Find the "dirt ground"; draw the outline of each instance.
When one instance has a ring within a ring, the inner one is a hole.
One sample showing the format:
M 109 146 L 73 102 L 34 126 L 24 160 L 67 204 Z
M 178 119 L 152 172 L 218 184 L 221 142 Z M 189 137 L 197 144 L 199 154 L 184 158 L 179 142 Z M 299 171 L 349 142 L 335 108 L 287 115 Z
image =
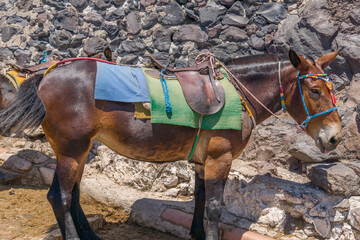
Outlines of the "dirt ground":
M 28 240 L 41 239 L 41 236 L 57 228 L 56 220 L 53 214 L 52 209 L 46 198 L 48 188 L 39 188 L 19 186 L 8 186 L 0 185 L 0 240 L 11 240 L 15 239 Z M 114 240 L 118 239 L 127 240 L 136 240 L 140 239 L 145 240 L 180 240 L 177 237 L 159 232 L 155 230 L 139 226 L 128 221 L 128 213 L 119 209 L 115 209 L 104 206 L 87 197 L 88 198 L 81 198 L 81 202 L 83 209 L 87 216 L 93 214 L 102 214 L 105 220 L 104 226 L 96 231 L 100 238 L 104 240 Z

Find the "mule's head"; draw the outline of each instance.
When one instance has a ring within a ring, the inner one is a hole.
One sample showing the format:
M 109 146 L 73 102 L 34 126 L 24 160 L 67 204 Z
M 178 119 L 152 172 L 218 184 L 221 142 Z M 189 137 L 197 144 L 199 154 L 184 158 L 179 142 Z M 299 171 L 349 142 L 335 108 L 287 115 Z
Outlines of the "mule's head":
M 0 74 L 0 110 L 4 109 L 6 107 L 12 103 L 16 95 L 17 91 L 15 87 L 4 75 Z
M 328 54 L 321 57 L 314 62 L 296 54 L 292 49 L 289 53 L 289 57 L 292 64 L 299 72 L 299 76 L 303 76 L 303 78 L 298 78 L 293 86 L 292 96 L 286 98 L 286 106 L 291 116 L 300 124 L 304 123 L 303 125 L 306 131 L 314 140 L 319 149 L 324 153 L 331 150 L 335 149 L 342 138 L 340 118 L 337 110 L 332 110 L 335 106 L 334 98 L 332 99 L 330 88 L 322 78 L 311 78 L 311 74 L 324 74 L 323 68 L 324 70 L 335 58 L 339 51 Z M 311 120 L 307 122 L 303 123 L 307 118 Z M 303 96 L 303 101 L 301 98 L 301 91 Z M 317 114 L 320 116 L 310 117 L 315 115 Z M 308 109 L 308 113 L 306 112 L 306 108 Z M 305 107 L 303 102 L 305 102 Z

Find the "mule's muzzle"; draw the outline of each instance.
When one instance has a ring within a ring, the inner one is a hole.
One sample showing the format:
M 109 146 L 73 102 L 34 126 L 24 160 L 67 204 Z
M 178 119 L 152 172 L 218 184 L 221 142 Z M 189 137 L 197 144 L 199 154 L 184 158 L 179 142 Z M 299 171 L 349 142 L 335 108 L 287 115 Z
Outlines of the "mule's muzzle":
M 332 150 L 334 150 L 341 141 L 342 140 L 342 136 L 341 131 L 334 131 L 334 129 L 331 129 L 326 132 L 321 132 L 316 142 L 319 148 L 322 153 L 326 153 Z

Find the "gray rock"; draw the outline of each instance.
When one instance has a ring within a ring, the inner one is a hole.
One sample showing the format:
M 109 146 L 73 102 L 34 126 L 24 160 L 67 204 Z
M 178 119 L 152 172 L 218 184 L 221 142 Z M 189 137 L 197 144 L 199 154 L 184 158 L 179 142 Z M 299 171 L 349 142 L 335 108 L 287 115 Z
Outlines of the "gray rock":
M 317 11 L 310 11 L 303 17 L 302 21 L 306 21 L 306 26 L 314 31 L 318 32 L 320 37 L 320 40 L 325 43 L 331 42 L 331 39 L 334 37 L 338 30 L 338 28 L 334 26 L 334 24 L 330 21 L 331 17 L 327 11 L 322 9 L 321 10 L 317 9 L 315 10 Z
M 102 38 L 98 37 L 93 37 L 88 39 L 84 42 L 84 44 L 83 49 L 85 53 L 89 54 L 87 55 L 92 55 L 94 54 L 103 52 L 104 48 L 106 47 L 106 43 Z
M 101 25 L 101 29 L 105 30 L 110 38 L 110 39 L 114 39 L 117 35 L 119 32 L 119 26 L 117 24 L 110 22 L 104 22 L 102 26 Z
M 49 38 L 49 41 L 52 46 L 60 50 L 64 50 L 68 48 L 68 47 L 71 42 L 72 38 L 72 34 L 69 32 L 65 30 L 54 30 L 56 31 L 52 32 Z
M 164 181 L 164 186 L 166 186 L 168 188 L 172 188 L 177 186 L 178 182 L 178 177 L 176 176 L 171 176 L 167 177 Z
M 309 137 L 305 135 L 303 135 L 297 138 L 296 139 L 295 137 L 291 144 L 288 151 L 292 156 L 296 158 L 302 162 L 310 163 L 319 162 L 330 160 L 339 160 L 340 156 L 338 152 L 337 151 L 333 151 L 329 153 L 325 154 L 321 153 L 319 149 L 315 146 L 313 140 Z
M 12 59 L 13 57 L 13 52 L 11 51 L 7 48 L 0 48 L 0 61 L 3 61 L 8 59 Z
M 43 178 L 45 184 L 49 186 L 51 185 L 54 177 L 55 171 L 54 169 L 44 167 L 40 167 L 39 170 L 41 174 L 41 175 Z
M 185 12 L 187 16 L 195 22 L 198 23 L 200 22 L 200 18 L 198 14 L 193 10 L 186 8 L 185 7 Z
M 245 9 L 242 4 L 241 1 L 236 1 L 230 8 L 227 12 L 228 13 L 232 13 L 239 16 L 246 17 L 246 13 Z
M 209 1 L 206 6 L 199 9 L 199 13 L 201 25 L 207 25 L 215 23 L 218 20 L 219 16 L 223 15 L 226 11 L 226 7 L 217 4 L 213 1 Z
M 89 0 L 69 0 L 69 4 L 70 3 L 80 12 L 81 12 L 88 6 L 89 2 Z
M 347 217 L 350 223 L 355 229 L 360 230 L 360 201 L 359 197 L 353 197 L 349 199 L 350 207 L 349 214 L 348 212 L 348 217 Z
M 125 10 L 122 8 L 118 8 L 114 10 L 107 13 L 106 12 L 105 20 L 109 21 L 113 21 L 124 18 L 126 14 L 125 15 Z
M 82 46 L 83 40 L 86 39 L 86 36 L 82 34 L 78 34 L 74 36 L 71 42 L 70 47 L 74 48 L 78 48 Z
M 22 174 L 13 172 L 11 171 L 0 168 L 0 184 L 6 184 L 21 177 Z
M 96 9 L 101 10 L 105 10 L 110 7 L 110 0 L 91 0 L 93 3 Z
M 270 23 L 278 23 L 283 19 L 285 19 L 287 15 L 287 11 L 283 5 L 279 3 L 275 3 L 272 2 L 268 3 L 262 4 L 257 13 L 258 14 L 262 16 Z
M 12 155 L 7 161 L 7 165 L 11 165 L 15 167 L 18 170 L 23 171 L 27 171 L 31 169 L 32 168 L 32 164 L 28 161 L 16 155 Z
M 249 20 L 247 17 L 238 16 L 238 15 L 230 13 L 231 14 L 227 14 L 223 17 L 222 24 L 227 25 L 225 24 L 233 26 L 244 27 L 248 24 Z
M 237 27 L 231 26 L 221 32 L 220 37 L 223 41 L 238 42 L 244 41 L 248 39 L 248 37 L 245 31 L 241 29 L 240 29 Z
M 89 13 L 84 16 L 84 20 L 89 23 L 94 24 L 96 26 L 101 26 L 104 20 L 103 19 L 100 14 L 98 14 L 94 12 L 91 12 Z
M 14 52 L 14 56 L 16 60 L 16 63 L 21 66 L 25 66 L 29 64 L 32 54 L 29 50 L 24 50 L 18 49 Z
M 153 44 L 154 48 L 158 49 L 160 51 L 169 51 L 171 43 L 171 36 L 172 32 L 165 28 L 160 27 L 155 30 L 153 34 L 154 41 Z
M 128 53 L 137 52 L 144 50 L 146 46 L 145 46 L 144 42 L 140 39 L 135 39 L 137 40 L 133 40 L 123 41 L 121 44 L 121 46 L 125 52 L 130 52 Z
M 360 181 L 360 177 L 356 173 L 356 172 L 342 163 L 335 163 L 331 164 L 313 164 L 308 167 L 307 171 L 307 175 L 314 185 L 319 187 L 332 194 L 337 195 L 342 195 L 346 196 L 355 195 L 359 195 L 360 193 L 358 182 Z
M 313 220 L 313 224 L 316 231 L 321 237 L 325 238 L 330 234 L 331 228 L 331 224 L 328 218 L 314 218 Z
M 33 0 L 19 0 L 18 2 L 17 0 L 15 5 L 19 10 L 30 11 L 33 7 Z
M 149 29 L 153 27 L 158 21 L 158 14 L 154 13 L 151 13 L 145 17 L 142 23 L 142 28 L 146 30 L 147 29 Z
M 122 57 L 120 62 L 123 64 L 131 64 L 131 65 L 135 63 L 138 59 L 138 56 L 134 54 L 127 54 L 126 56 Z
M 218 37 L 222 29 L 222 25 L 220 24 L 218 24 L 213 27 L 207 29 L 208 36 L 211 38 L 213 38 Z
M 201 29 L 199 26 L 192 24 L 188 24 L 190 25 L 185 25 L 181 26 L 177 31 L 176 30 L 173 36 L 173 41 L 177 42 L 178 40 L 179 42 L 186 41 L 192 41 L 198 43 L 202 43 L 206 42 L 208 38 L 207 34 L 203 31 Z
M 229 7 L 233 5 L 235 1 L 236 0 L 219 0 L 219 3 L 225 6 L 228 6 Z
M 49 160 L 50 158 L 46 155 L 43 153 L 38 151 L 28 150 L 22 150 L 24 151 L 20 151 L 18 155 L 19 155 L 19 157 L 26 159 L 26 160 L 31 162 L 35 164 L 41 164 Z
M 140 4 L 145 7 L 152 5 L 156 3 L 156 0 L 140 0 Z
M 165 12 L 166 15 L 163 17 L 162 22 L 163 24 L 168 25 L 180 25 L 185 22 L 185 17 L 181 7 L 179 4 L 174 1 L 170 2 L 166 7 Z
M 133 11 L 129 13 L 126 18 L 127 24 L 127 31 L 132 34 L 137 34 L 141 29 L 141 20 L 140 13 L 137 11 Z
M 351 13 L 349 17 L 350 17 L 350 18 L 354 23 L 359 25 L 360 23 L 360 8 L 355 8 L 357 9 L 354 9 Z
M 15 25 L 10 25 L 12 26 L 7 26 L 3 27 L 3 28 L 1 32 L 1 38 L 3 42 L 6 42 L 10 40 L 13 36 L 22 32 L 22 31 L 19 27 Z
M 344 48 L 341 52 L 341 54 L 346 60 L 349 64 L 351 69 L 351 73 L 354 75 L 360 73 L 360 37 L 358 34 L 348 35 L 343 34 L 339 33 L 335 40 L 339 47 L 343 47 Z
M 72 31 L 72 32 L 77 30 L 78 28 L 78 13 L 72 9 L 70 8 L 66 8 L 66 9 L 59 11 L 55 16 L 54 26 L 57 28 L 66 29 L 64 30 Z
M 265 41 L 261 38 L 260 38 L 255 35 L 251 35 L 251 36 L 247 43 L 252 47 L 257 50 L 261 51 L 265 49 Z

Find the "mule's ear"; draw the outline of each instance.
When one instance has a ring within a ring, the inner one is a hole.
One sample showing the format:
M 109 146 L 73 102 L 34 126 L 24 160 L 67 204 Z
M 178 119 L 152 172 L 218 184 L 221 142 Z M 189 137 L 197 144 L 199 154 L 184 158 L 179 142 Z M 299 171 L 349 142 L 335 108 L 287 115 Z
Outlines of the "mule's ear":
M 289 58 L 293 66 L 301 72 L 307 72 L 309 68 L 309 64 L 310 65 L 306 59 L 299 55 L 297 55 L 295 51 L 291 50 L 289 52 Z
M 106 60 L 111 61 L 112 61 L 112 52 L 110 48 L 108 47 L 107 46 L 104 50 L 104 55 L 106 59 Z
M 336 51 L 325 55 L 321 57 L 315 61 L 317 65 L 318 65 L 323 69 L 324 69 L 330 65 L 332 61 L 333 61 L 340 51 L 342 49 L 340 49 Z

